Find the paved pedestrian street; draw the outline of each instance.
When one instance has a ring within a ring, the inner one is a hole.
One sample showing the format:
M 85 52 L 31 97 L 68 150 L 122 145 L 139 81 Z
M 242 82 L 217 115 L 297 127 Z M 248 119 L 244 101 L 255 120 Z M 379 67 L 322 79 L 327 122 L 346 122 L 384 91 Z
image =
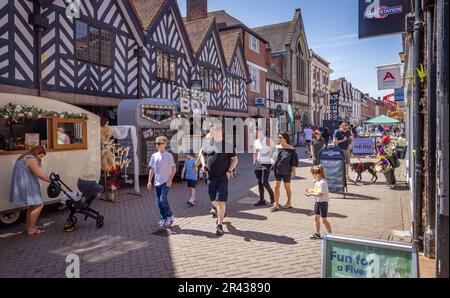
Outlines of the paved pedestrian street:
M 46 210 L 39 222 L 45 225 L 47 232 L 41 235 L 30 237 L 23 233 L 26 224 L 0 230 L 0 277 L 47 277 L 64 278 L 66 269 L 66 258 L 70 253 L 80 256 L 80 277 L 149 277 L 153 278 L 172 277 L 256 277 L 261 278 L 320 277 L 321 267 L 321 242 L 308 239 L 315 229 L 312 213 L 315 199 L 303 196 L 305 188 L 312 188 L 312 178 L 310 172 L 311 161 L 304 157 L 304 149 L 299 149 L 302 160 L 293 184 L 293 209 L 271 213 L 268 207 L 253 207 L 258 198 L 257 182 L 251 167 L 251 155 L 241 155 L 238 176 L 230 183 L 230 199 L 224 228 L 226 235 L 218 239 L 215 234 L 215 221 L 209 214 L 209 204 L 204 183 L 200 183 L 197 190 L 199 198 L 197 206 L 190 208 L 187 204 L 188 190 L 184 184 L 175 184 L 168 195 L 176 218 L 176 225 L 170 232 L 158 231 L 159 215 L 153 193 L 144 189 L 142 198 L 127 193 L 123 189 L 118 204 L 98 200 L 92 205 L 106 218 L 103 229 L 96 229 L 94 220 L 83 221 L 79 215 L 76 231 L 67 234 L 62 229 L 69 211 Z M 394 190 L 384 184 L 385 178 L 381 175 L 377 183 L 371 185 L 369 174 L 364 174 L 363 183 L 355 184 L 350 181 L 347 198 L 332 194 L 329 219 L 335 234 L 353 235 L 387 240 L 410 241 L 407 233 L 400 233 L 410 230 L 409 200 L 402 168 L 396 172 L 399 182 Z M 282 188 L 282 204 L 287 202 Z

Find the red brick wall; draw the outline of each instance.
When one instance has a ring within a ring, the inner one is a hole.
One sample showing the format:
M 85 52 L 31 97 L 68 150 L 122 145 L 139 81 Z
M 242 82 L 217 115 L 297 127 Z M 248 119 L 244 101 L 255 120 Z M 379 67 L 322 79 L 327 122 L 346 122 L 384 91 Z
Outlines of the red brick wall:
M 272 63 L 271 65 L 279 75 L 283 76 L 284 69 L 283 56 L 275 56 L 277 57 L 272 57 Z

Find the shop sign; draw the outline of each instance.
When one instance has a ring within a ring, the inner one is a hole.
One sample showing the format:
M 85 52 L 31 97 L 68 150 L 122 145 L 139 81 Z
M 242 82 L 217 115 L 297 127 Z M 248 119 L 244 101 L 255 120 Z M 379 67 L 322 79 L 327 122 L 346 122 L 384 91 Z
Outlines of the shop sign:
M 398 34 L 406 31 L 406 16 L 410 11 L 410 0 L 359 0 L 359 38 L 364 38 L 394 34 Z
M 373 138 L 356 138 L 353 143 L 352 146 L 352 150 L 353 154 L 358 155 L 369 155 L 373 154 L 374 150 Z
M 419 270 L 418 265 L 418 255 L 416 250 L 410 244 L 399 243 L 377 240 L 344 236 L 330 235 L 325 235 L 322 246 L 322 278 L 417 278 Z
M 274 101 L 278 103 L 284 102 L 284 94 L 283 90 L 275 90 L 274 93 Z
M 159 125 L 171 121 L 175 116 L 176 112 L 175 108 L 170 108 L 166 106 L 145 105 L 141 105 L 141 114 L 142 118 L 149 120 Z
M 209 115 L 207 107 L 208 107 L 208 100 L 210 93 L 196 90 L 193 90 L 184 88 L 180 88 L 180 103 L 181 113 L 188 114 L 197 113 L 195 114 L 200 114 L 205 116 Z
M 330 120 L 334 120 L 335 121 L 339 120 L 339 101 L 340 93 L 331 93 L 330 100 Z
M 378 69 L 378 89 L 381 90 L 386 90 L 397 89 L 402 87 L 402 78 L 401 73 L 400 64 L 395 64 L 393 65 L 379 66 Z

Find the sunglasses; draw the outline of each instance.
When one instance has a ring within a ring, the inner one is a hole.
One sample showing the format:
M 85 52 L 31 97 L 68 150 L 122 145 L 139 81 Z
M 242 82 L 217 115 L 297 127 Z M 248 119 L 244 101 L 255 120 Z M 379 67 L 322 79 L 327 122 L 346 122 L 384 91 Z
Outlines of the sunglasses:
M 157 146 L 158 144 L 158 146 L 166 144 L 167 143 L 156 143 Z

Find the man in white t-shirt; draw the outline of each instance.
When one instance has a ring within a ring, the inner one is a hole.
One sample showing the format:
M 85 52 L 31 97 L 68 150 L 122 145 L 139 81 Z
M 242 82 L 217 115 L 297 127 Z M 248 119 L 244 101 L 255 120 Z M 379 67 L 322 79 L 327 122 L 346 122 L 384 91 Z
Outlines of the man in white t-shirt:
M 159 151 L 153 154 L 149 163 L 150 170 L 149 172 L 148 189 L 151 190 L 153 186 L 153 177 L 156 195 L 157 203 L 160 210 L 160 215 L 161 219 L 159 223 L 160 228 L 169 228 L 173 226 L 174 222 L 174 218 L 167 198 L 169 190 L 172 186 L 172 182 L 176 172 L 176 166 L 174 160 L 173 155 L 166 150 L 168 140 L 165 136 L 156 138 L 156 145 Z
M 313 131 L 310 125 L 308 125 L 304 130 L 304 132 L 305 136 L 307 153 L 311 156 L 311 145 L 313 137 L 314 132 Z

